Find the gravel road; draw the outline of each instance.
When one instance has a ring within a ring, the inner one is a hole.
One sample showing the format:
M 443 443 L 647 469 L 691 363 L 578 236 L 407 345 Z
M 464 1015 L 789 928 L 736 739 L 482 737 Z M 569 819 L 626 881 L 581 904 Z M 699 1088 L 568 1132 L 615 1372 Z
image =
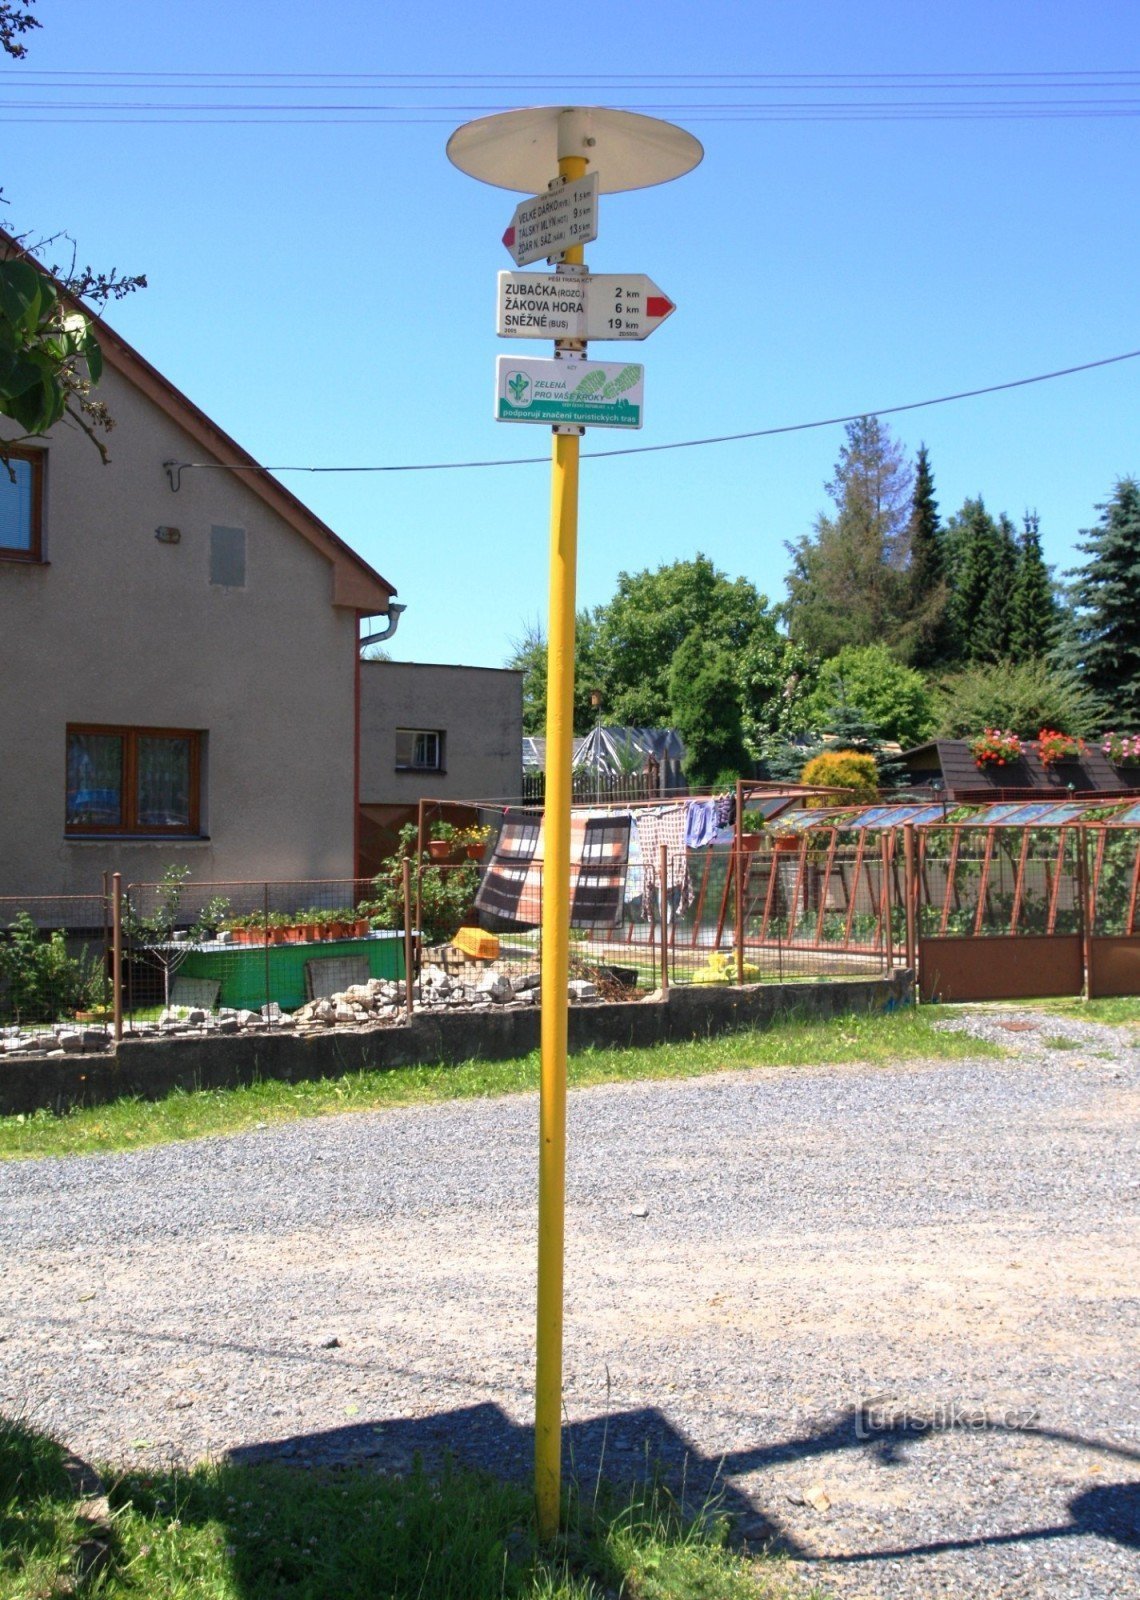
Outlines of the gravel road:
M 565 1394 L 575 1471 L 629 1477 L 649 1456 L 675 1470 L 698 1497 L 712 1477 L 753 1545 L 775 1533 L 806 1580 L 842 1597 L 1135 1597 L 1140 1594 L 1140 1402 L 1137 1391 L 1140 1062 L 1131 1031 L 1023 1012 L 984 1010 L 950 1024 L 1001 1040 L 1008 1060 L 730 1073 L 696 1081 L 594 1088 L 571 1095 Z M 90 1459 L 160 1463 L 212 1453 L 404 1467 L 416 1450 L 527 1473 L 532 1353 L 536 1100 L 525 1096 L 329 1119 L 115 1156 L 8 1164 L 0 1168 L 0 1407 L 30 1416 Z

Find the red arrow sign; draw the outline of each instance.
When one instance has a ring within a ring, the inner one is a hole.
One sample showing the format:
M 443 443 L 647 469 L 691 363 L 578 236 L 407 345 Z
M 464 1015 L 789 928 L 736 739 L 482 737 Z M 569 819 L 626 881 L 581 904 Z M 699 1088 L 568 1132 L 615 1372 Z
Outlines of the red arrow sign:
M 508 250 L 512 249 L 515 243 L 516 233 L 513 223 L 506 230 L 502 236 L 502 242 Z
M 659 295 L 655 296 L 646 297 L 645 308 L 648 316 L 654 318 L 663 318 L 676 309 L 673 303 L 663 296 Z

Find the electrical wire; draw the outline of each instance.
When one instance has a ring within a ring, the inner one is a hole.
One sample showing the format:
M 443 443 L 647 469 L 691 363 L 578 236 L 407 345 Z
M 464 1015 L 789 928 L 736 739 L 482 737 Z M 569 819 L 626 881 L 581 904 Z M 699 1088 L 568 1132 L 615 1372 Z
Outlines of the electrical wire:
M 447 90 L 546 94 L 590 89 L 630 99 L 627 109 L 725 122 L 1076 119 L 1134 116 L 1135 99 L 1105 97 L 1101 91 L 1140 89 L 1140 69 L 1108 68 L 1083 70 L 901 73 L 663 73 L 659 74 L 345 73 L 42 71 L 24 69 L 0 71 L 0 82 L 15 93 L 0 109 L 0 120 L 11 122 L 203 123 L 392 122 L 429 125 L 444 120 L 440 113 L 489 115 L 512 108 L 518 101 L 439 101 Z M 318 100 L 88 100 L 63 97 L 101 88 L 107 94 L 148 89 L 167 95 L 196 91 L 233 90 L 259 96 L 286 89 L 304 97 L 331 90 L 338 98 Z M 353 89 L 374 95 L 384 91 L 401 97 L 397 103 L 371 100 L 362 104 L 338 97 Z M 677 98 L 696 89 L 720 98 L 711 101 Z M 1016 98 L 983 98 L 1000 91 L 1016 91 Z M 899 100 L 899 91 L 917 92 L 921 99 Z M 938 98 L 956 90 L 969 98 Z M 28 98 L 58 90 L 49 100 Z M 1047 98 L 1028 98 L 1033 90 Z
M 914 402 L 856 412 L 813 421 L 655 445 L 630 446 L 598 451 L 583 452 L 583 459 L 600 459 L 661 452 L 729 443 L 819 429 L 856 421 L 864 417 L 883 417 L 1033 385 L 1139 358 L 1139 349 L 1054 371 Z M 316 474 L 389 473 L 465 470 L 541 464 L 549 464 L 549 456 L 543 455 L 523 458 L 427 463 L 356 466 L 265 466 L 247 463 L 198 462 L 170 463 L 179 472 L 194 469 L 282 473 L 289 472 Z

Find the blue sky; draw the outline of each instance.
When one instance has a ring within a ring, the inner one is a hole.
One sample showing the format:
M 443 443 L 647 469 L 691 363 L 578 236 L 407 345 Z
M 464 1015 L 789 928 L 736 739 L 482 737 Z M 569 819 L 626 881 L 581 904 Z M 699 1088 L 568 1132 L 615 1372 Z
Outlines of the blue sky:
M 583 449 L 676 441 L 812 421 L 1021 378 L 1138 348 L 1140 13 L 1132 0 L 1081 6 L 1047 0 L 827 3 L 482 4 L 246 3 L 143 6 L 129 0 L 41 0 L 26 62 L 0 64 L 5 225 L 42 234 L 69 229 L 85 261 L 149 274 L 150 288 L 114 310 L 111 320 L 138 349 L 259 459 L 273 466 L 380 466 L 548 455 L 549 433 L 492 421 L 495 357 L 548 350 L 494 335 L 495 274 L 511 264 L 500 240 L 516 198 L 463 176 L 443 154 L 449 132 L 470 117 L 520 104 L 578 102 L 646 109 L 688 127 L 706 146 L 703 165 L 675 184 L 602 199 L 599 236 L 586 255 L 595 271 L 649 273 L 679 309 L 643 346 L 593 345 L 593 356 L 645 360 L 646 425 L 634 439 L 595 429 Z M 282 472 L 282 479 L 391 581 L 408 607 L 392 649 L 396 658 L 498 665 L 547 604 L 548 469 L 541 465 L 471 471 L 323 476 Z M 609 599 L 619 574 L 702 552 L 778 599 L 788 563 L 783 543 L 813 527 L 843 435 L 835 426 L 781 437 L 583 463 L 578 601 L 589 606 Z M 993 511 L 1038 510 L 1047 560 L 1064 569 L 1117 477 L 1140 472 L 1136 360 L 1040 385 L 904 415 L 890 423 L 909 451 L 927 443 L 944 514 L 979 492 Z

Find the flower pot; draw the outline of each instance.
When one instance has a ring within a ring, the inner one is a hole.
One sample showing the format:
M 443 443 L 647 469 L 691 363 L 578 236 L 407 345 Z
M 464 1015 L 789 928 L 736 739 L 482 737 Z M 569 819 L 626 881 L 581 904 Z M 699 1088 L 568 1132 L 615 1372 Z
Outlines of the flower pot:
M 427 843 L 427 850 L 431 860 L 437 862 L 447 862 L 453 854 L 453 846 L 450 841 L 430 839 Z
M 345 921 L 334 921 L 327 925 L 327 937 L 334 940 L 345 939 L 351 935 L 353 925 Z
M 367 936 L 370 931 L 370 921 L 366 918 L 359 918 L 353 925 L 353 936 L 357 938 L 362 938 Z
M 467 859 L 475 861 L 483 861 L 486 851 L 486 845 L 481 843 L 470 843 L 465 846 L 465 852 Z
M 740 837 L 740 848 L 743 852 L 752 853 L 759 849 L 762 835 L 756 832 L 743 832 Z M 777 848 L 781 847 L 780 841 L 777 841 Z

